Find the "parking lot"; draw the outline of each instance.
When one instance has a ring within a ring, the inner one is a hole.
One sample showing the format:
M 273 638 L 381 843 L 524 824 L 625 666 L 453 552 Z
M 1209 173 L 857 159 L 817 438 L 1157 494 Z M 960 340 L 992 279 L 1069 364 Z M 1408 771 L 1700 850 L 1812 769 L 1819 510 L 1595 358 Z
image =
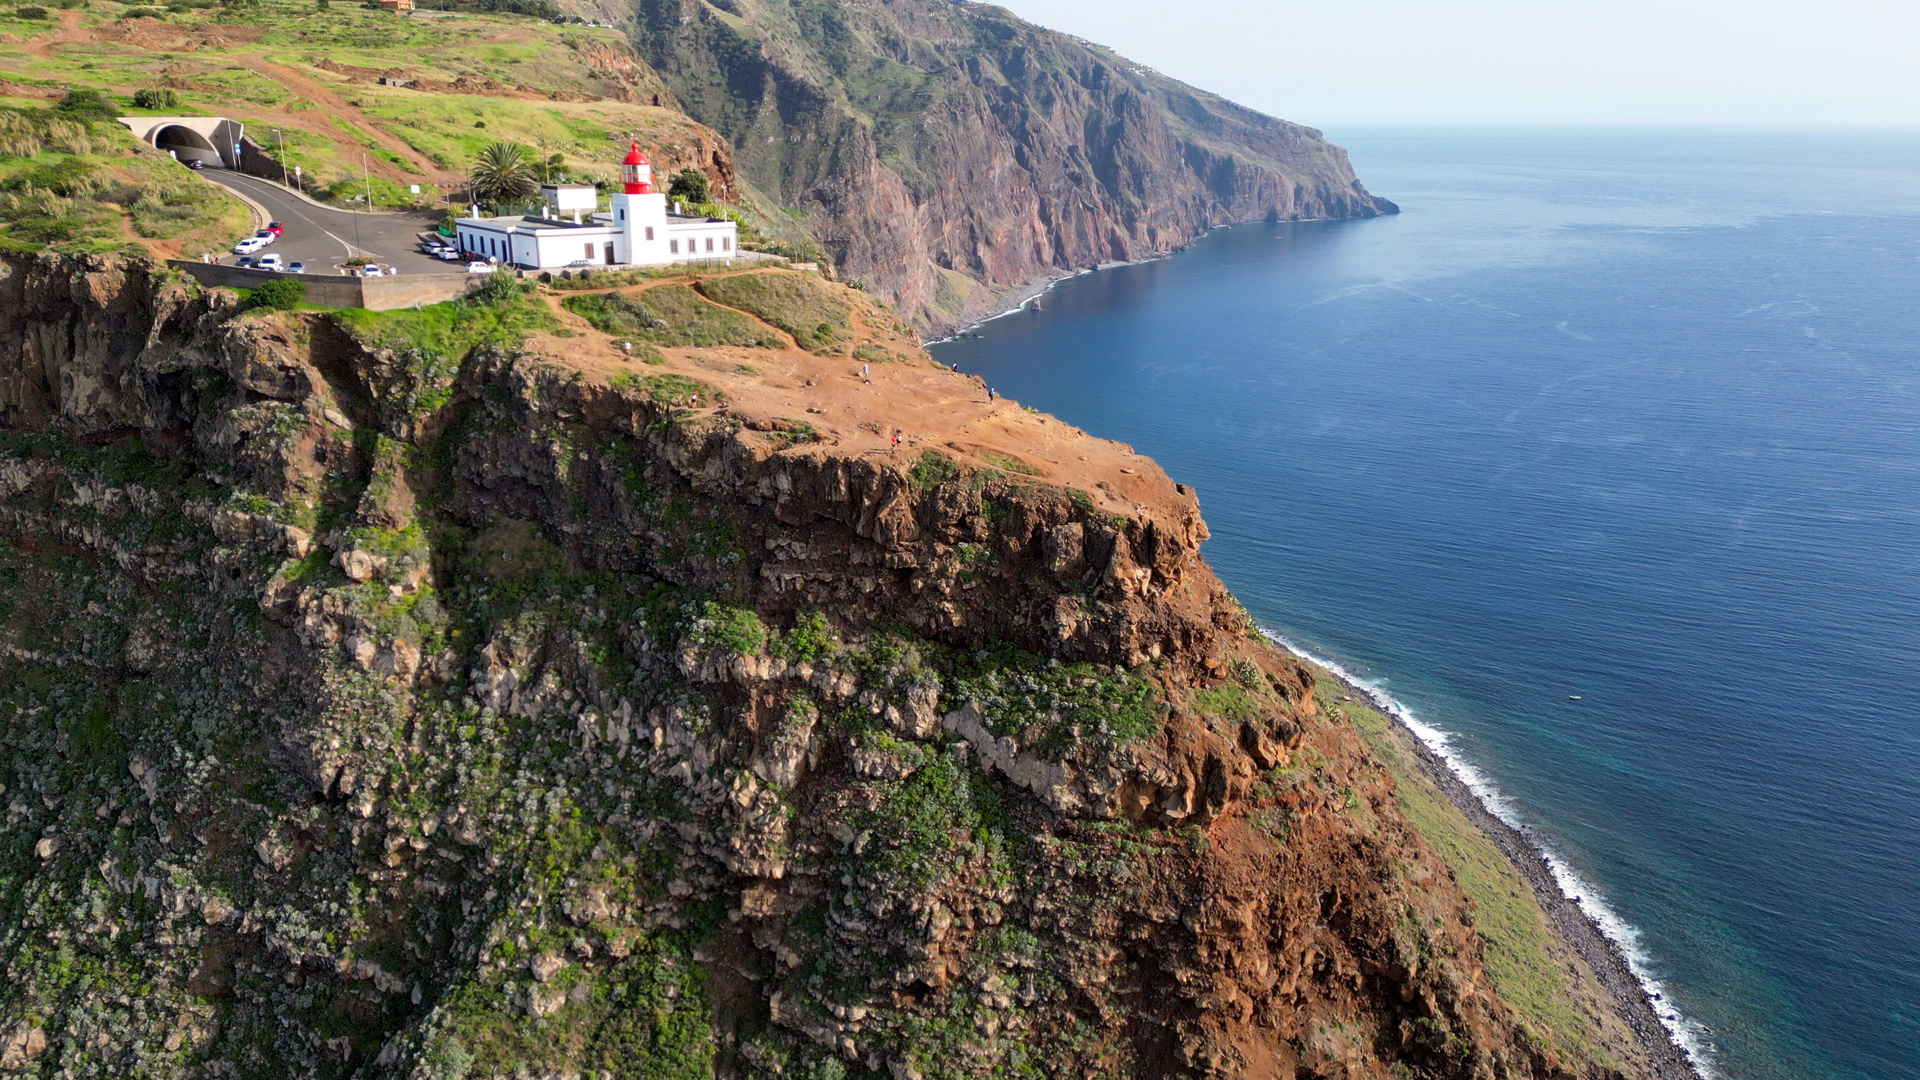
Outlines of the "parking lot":
M 417 235 L 435 229 L 442 215 L 438 212 L 360 213 L 323 207 L 273 182 L 223 169 L 208 168 L 198 174 L 259 204 L 285 229 L 281 237 L 255 255 L 278 254 L 284 263 L 302 262 L 306 274 L 332 275 L 342 273 L 347 259 L 358 253 L 405 274 L 462 272 L 465 264 L 440 261 L 419 252 Z M 220 252 L 220 262 L 232 266 L 239 258 L 228 249 Z

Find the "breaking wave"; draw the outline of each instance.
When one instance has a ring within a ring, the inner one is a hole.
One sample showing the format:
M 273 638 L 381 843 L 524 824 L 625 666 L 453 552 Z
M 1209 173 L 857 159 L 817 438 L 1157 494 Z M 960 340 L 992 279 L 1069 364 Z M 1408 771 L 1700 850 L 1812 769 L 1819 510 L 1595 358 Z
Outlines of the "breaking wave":
M 1539 853 L 1559 888 L 1617 948 L 1662 1025 L 1705 1080 L 1720 1080 L 1711 1060 L 1710 1029 L 1678 1011 L 1663 984 L 1649 970 L 1650 958 L 1641 943 L 1639 931 L 1610 907 L 1598 887 L 1589 882 L 1527 822 L 1513 802 L 1492 779 L 1454 746 L 1454 735 L 1420 719 L 1410 708 L 1387 692 L 1379 682 L 1359 676 L 1338 663 L 1312 653 L 1264 626 L 1261 631 L 1272 641 L 1294 655 L 1326 669 L 1366 694 L 1374 707 L 1398 720 L 1438 757 L 1488 811 L 1519 833 Z

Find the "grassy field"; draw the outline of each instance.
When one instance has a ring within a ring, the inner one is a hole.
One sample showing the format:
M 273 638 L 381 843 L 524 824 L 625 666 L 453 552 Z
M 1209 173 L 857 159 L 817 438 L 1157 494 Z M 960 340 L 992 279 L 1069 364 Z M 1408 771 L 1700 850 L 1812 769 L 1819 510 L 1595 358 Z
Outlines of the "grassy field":
M 15 7 L 0 12 L 0 103 L 41 103 L 70 86 L 94 87 L 119 100 L 117 112 L 135 115 L 130 96 L 141 88 L 170 88 L 178 104 L 148 113 L 229 116 L 244 123 L 255 140 L 343 199 L 361 190 L 363 166 L 378 205 L 433 204 L 455 187 L 477 148 L 497 139 L 520 142 L 537 150 L 542 161 L 558 153 L 574 178 L 611 178 L 620 141 L 637 138 L 668 162 L 695 155 L 700 138 L 713 139 L 675 110 L 663 86 L 612 29 L 559 26 L 528 16 L 471 14 L 406 17 L 345 2 L 327 5 L 289 0 L 243 0 L 220 6 L 197 0 L 160 7 L 92 0 L 71 10 L 52 9 L 46 19 L 19 19 Z M 414 89 L 377 84 L 386 71 L 417 81 Z
M 746 311 L 790 334 L 802 348 L 828 351 L 852 337 L 851 309 L 843 291 L 812 274 L 783 271 L 767 271 L 716 278 L 703 282 L 700 288 L 707 296 L 725 305 Z
M 1485 945 L 1488 972 L 1500 994 L 1536 1032 L 1543 1033 L 1564 1050 L 1590 1060 L 1598 1055 L 1591 1025 L 1574 1006 L 1567 975 L 1555 958 L 1559 950 L 1551 937 L 1546 920 L 1529 887 L 1499 849 L 1438 788 L 1415 757 L 1411 738 L 1398 725 L 1360 700 L 1340 701 L 1345 689 L 1329 674 L 1319 668 L 1316 695 L 1320 708 L 1350 716 L 1369 748 L 1393 774 L 1400 808 L 1453 871 L 1459 884 L 1476 905 L 1477 929 Z
M 245 206 L 160 152 L 137 142 L 123 127 L 104 116 L 97 103 L 83 100 L 62 106 L 37 103 L 17 108 L 0 108 L 0 244 L 22 251 L 58 250 L 102 252 L 145 248 L 149 241 L 168 254 L 193 255 L 222 248 L 249 230 L 251 219 Z
M 567 297 L 563 305 L 604 332 L 665 347 L 700 347 L 733 346 L 778 348 L 786 344 L 748 317 L 712 304 L 686 285 L 664 285 L 638 293 L 585 293 Z

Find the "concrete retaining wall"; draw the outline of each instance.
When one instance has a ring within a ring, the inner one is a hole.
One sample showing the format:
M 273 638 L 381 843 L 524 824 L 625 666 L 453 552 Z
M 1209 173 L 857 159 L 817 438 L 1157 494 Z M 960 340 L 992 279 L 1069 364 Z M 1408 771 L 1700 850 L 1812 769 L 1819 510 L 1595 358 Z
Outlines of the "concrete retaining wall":
M 427 274 L 373 278 L 284 273 L 210 264 L 187 260 L 168 260 L 168 265 L 183 271 L 208 287 L 253 288 L 271 280 L 291 278 L 305 283 L 307 303 L 338 308 L 357 307 L 376 311 L 428 305 L 454 299 L 485 282 L 484 275 L 454 274 Z

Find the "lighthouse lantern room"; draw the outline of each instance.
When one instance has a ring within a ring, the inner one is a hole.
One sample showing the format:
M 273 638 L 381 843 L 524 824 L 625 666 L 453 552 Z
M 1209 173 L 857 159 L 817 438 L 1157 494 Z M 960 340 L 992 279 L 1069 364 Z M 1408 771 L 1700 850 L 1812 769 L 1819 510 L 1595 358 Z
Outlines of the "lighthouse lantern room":
M 627 194 L 644 194 L 652 192 L 652 178 L 650 162 L 634 141 L 622 165 L 623 192 Z

